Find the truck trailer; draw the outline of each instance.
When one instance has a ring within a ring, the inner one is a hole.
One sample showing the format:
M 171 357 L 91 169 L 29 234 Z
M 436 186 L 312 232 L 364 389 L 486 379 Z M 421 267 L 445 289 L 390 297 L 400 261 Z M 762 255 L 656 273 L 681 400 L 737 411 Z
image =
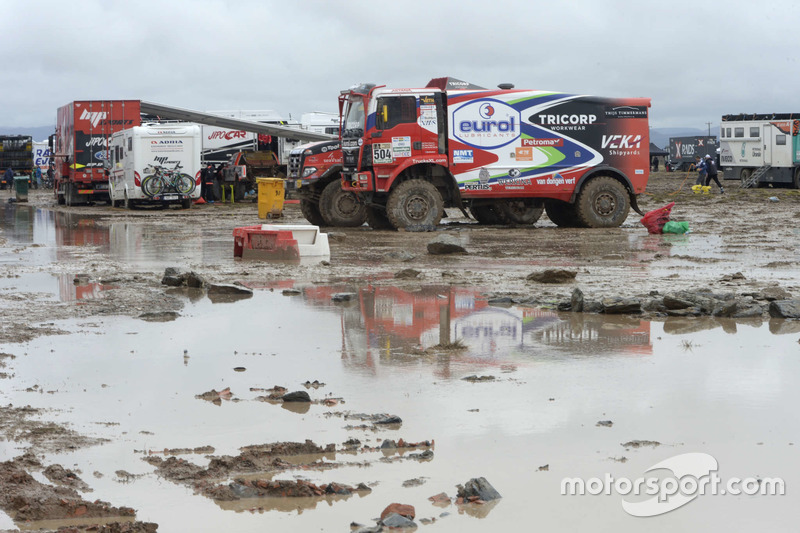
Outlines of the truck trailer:
M 782 184 L 800 188 L 800 113 L 783 113 L 781 114 L 744 114 L 723 116 L 720 127 L 720 162 L 726 179 L 739 179 L 744 187 Z
M 131 210 L 140 205 L 179 205 L 185 209 L 191 207 L 192 202 L 200 196 L 201 165 L 200 161 L 201 143 L 200 126 L 193 124 L 155 124 L 130 128 L 116 132 L 111 137 L 109 144 L 109 194 L 113 206 L 123 206 Z M 147 186 L 157 178 L 156 186 Z
M 686 136 L 684 137 L 674 137 L 669 139 L 669 159 L 670 169 L 674 171 L 688 171 L 692 165 L 696 163 L 695 157 L 699 156 L 702 160 L 707 154 L 716 160 L 718 145 L 717 137 L 711 136 Z
M 7 136 L 0 136 L 0 185 L 3 189 L 7 186 L 13 188 L 14 184 L 5 182 L 5 178 L 1 175 L 10 167 L 15 175 L 28 176 L 34 167 L 33 156 L 33 141 L 31 136 L 17 135 L 9 135 Z
M 429 228 L 439 223 L 445 207 L 468 208 L 480 223 L 534 224 L 544 211 L 557 226 L 616 227 L 624 222 L 631 206 L 639 213 L 635 195 L 644 192 L 649 176 L 649 98 L 604 98 L 536 90 L 518 90 L 508 83 L 489 90 L 452 78 L 431 79 L 426 87 L 395 89 L 369 84 L 355 86 L 340 95 L 342 170 L 342 189 L 355 192 L 366 206 L 368 223 L 375 228 Z
M 74 205 L 92 203 L 98 201 L 110 202 L 108 187 L 108 177 L 104 164 L 108 156 L 108 142 L 114 132 L 141 125 L 140 108 L 140 100 L 96 100 L 94 101 L 74 101 L 58 109 L 54 145 L 54 153 L 50 155 L 54 164 L 54 189 L 58 204 Z

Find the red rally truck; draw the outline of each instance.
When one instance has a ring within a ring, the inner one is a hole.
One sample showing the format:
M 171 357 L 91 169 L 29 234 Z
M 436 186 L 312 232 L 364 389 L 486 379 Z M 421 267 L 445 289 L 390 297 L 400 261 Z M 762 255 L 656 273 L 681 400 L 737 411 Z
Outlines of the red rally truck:
M 59 204 L 68 206 L 102 201 L 109 202 L 108 177 L 104 168 L 104 163 L 108 156 L 109 139 L 114 132 L 141 125 L 140 108 L 140 100 L 97 100 L 95 101 L 74 101 L 58 109 L 53 157 L 54 165 L 54 190 Z
M 435 78 L 421 89 L 395 89 L 367 84 L 355 86 L 340 95 L 342 170 L 342 190 L 355 192 L 366 205 L 367 221 L 375 228 L 424 228 L 438 225 L 445 207 L 467 208 L 482 223 L 534 224 L 545 210 L 552 222 L 563 227 L 618 227 L 624 222 L 632 206 L 640 214 L 635 195 L 644 192 L 649 176 L 649 98 L 606 98 L 533 90 L 518 90 L 506 83 L 491 91 L 453 78 Z

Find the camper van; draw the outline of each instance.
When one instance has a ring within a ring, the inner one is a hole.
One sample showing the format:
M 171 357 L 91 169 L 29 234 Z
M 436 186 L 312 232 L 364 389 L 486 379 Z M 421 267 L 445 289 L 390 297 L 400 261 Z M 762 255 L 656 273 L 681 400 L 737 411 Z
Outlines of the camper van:
M 109 193 L 113 207 L 123 206 L 131 210 L 139 205 L 165 205 L 176 204 L 184 208 L 191 208 L 192 201 L 200 197 L 201 147 L 200 127 L 193 124 L 173 124 L 163 125 L 156 124 L 133 127 L 114 133 L 109 142 L 109 158 L 107 166 L 109 173 Z

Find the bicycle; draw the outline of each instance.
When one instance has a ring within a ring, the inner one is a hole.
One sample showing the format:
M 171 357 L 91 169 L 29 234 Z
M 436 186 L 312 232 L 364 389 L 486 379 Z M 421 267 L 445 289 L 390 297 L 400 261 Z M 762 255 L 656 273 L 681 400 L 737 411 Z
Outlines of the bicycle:
M 181 167 L 180 163 L 177 163 L 173 169 L 169 169 L 156 165 L 152 165 L 146 168 L 145 172 L 152 173 L 145 177 L 141 185 L 142 190 L 145 195 L 152 198 L 164 193 L 175 192 L 185 195 L 189 195 L 195 190 L 196 186 L 195 182 L 189 175 L 178 172 Z

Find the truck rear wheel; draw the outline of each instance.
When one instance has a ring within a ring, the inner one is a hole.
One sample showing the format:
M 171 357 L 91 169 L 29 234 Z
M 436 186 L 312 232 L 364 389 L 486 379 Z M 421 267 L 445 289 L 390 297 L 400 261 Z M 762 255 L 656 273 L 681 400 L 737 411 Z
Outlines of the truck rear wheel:
M 399 229 L 411 226 L 436 226 L 442 218 L 443 212 L 443 199 L 437 188 L 430 182 L 419 179 L 412 179 L 399 184 L 389 195 L 386 208 L 386 215 L 393 226 Z
M 579 227 L 579 223 L 574 205 L 567 202 L 556 200 L 549 200 L 545 202 L 545 211 L 549 219 L 555 224 L 560 227 Z
M 396 229 L 389 220 L 384 209 L 371 206 L 366 206 L 366 220 L 369 226 L 375 230 L 394 230 Z
M 544 210 L 541 200 L 533 199 L 512 199 L 508 200 L 501 200 L 496 203 L 501 216 L 506 224 L 533 225 L 539 220 Z
M 326 224 L 319 210 L 318 204 L 310 200 L 301 199 L 299 204 L 301 212 L 305 218 L 310 224 L 318 226 L 325 226 Z
M 488 204 L 482 204 L 474 205 L 469 208 L 470 212 L 477 222 L 486 225 L 496 225 L 504 223 L 500 213 L 498 212 L 496 204 L 492 203 Z
M 596 228 L 619 227 L 627 218 L 630 208 L 630 200 L 624 185 L 615 179 L 607 176 L 600 176 L 589 180 L 581 190 L 575 204 L 579 222 L 587 227 Z
M 360 202 L 354 193 L 349 191 L 343 191 L 341 187 L 341 180 L 337 179 L 327 185 L 320 196 L 319 205 L 319 211 L 322 217 L 328 225 L 336 227 L 354 227 L 361 226 L 366 220 L 366 206 Z

